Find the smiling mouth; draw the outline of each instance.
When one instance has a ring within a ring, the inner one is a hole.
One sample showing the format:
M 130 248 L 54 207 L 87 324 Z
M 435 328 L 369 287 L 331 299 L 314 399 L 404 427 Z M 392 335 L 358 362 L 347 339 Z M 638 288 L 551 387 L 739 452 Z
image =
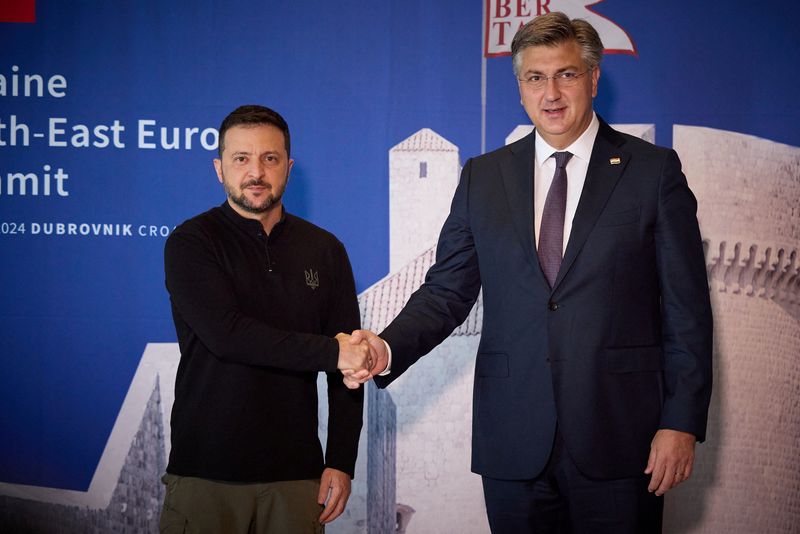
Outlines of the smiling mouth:
M 560 107 L 562 108 L 549 109 L 545 109 L 543 110 L 545 114 L 550 115 L 554 115 L 563 112 L 566 108 L 564 107 Z

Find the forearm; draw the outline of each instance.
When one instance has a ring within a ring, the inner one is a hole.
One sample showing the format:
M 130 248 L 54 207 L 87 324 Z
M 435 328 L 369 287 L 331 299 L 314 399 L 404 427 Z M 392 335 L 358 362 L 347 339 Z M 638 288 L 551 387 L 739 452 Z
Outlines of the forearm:
M 411 365 L 443 341 L 465 320 L 476 301 L 481 287 L 479 263 L 470 221 L 469 202 L 472 164 L 470 160 L 465 166 L 451 205 L 451 210 L 443 226 L 437 245 L 435 263 L 427 273 L 425 282 L 412 296 L 399 314 L 380 335 L 391 347 L 393 361 L 391 375 L 377 382 L 382 388 L 401 374 Z
M 226 316 L 190 309 L 186 318 L 179 308 L 175 307 L 174 312 L 179 341 L 188 341 L 195 338 L 207 348 L 210 353 L 221 360 L 247 365 L 265 366 L 294 371 L 331 371 L 336 369 L 339 352 L 337 340 L 326 336 L 281 330 L 235 312 L 229 312 Z
M 342 382 L 340 373 L 327 373 L 329 414 L 328 425 L 328 434 L 326 450 L 326 466 L 348 473 L 352 477 L 354 473 L 360 435 L 363 422 L 363 410 L 364 388 L 352 389 L 346 388 Z
M 655 233 L 659 279 L 661 290 L 662 332 L 665 368 L 665 395 L 661 427 L 693 433 L 701 442 L 704 438 L 712 381 L 712 341 L 713 323 L 701 239 L 696 216 L 696 202 L 680 169 L 680 163 L 674 153 L 670 153 L 665 164 L 659 198 L 659 214 Z

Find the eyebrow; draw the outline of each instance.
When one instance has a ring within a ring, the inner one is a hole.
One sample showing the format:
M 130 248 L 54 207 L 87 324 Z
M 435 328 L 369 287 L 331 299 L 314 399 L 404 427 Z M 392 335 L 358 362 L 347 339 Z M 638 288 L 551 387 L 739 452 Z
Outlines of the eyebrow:
M 558 73 L 570 70 L 578 70 L 579 68 L 578 66 L 570 65 L 568 66 L 562 67 L 556 70 L 555 73 Z M 545 74 L 543 71 L 534 69 L 530 69 L 526 71 L 525 70 L 525 74 Z
M 245 155 L 249 156 L 253 154 L 252 153 L 248 151 L 244 150 L 240 150 L 232 153 L 231 154 L 232 157 L 240 155 Z M 280 155 L 280 152 L 275 150 L 269 150 L 262 152 L 261 155 L 270 155 L 268 154 Z

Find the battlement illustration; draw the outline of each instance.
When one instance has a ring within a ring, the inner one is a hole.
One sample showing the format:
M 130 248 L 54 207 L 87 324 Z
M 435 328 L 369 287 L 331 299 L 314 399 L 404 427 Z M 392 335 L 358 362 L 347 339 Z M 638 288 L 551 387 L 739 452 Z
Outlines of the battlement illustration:
M 710 288 L 714 290 L 773 300 L 779 304 L 790 309 L 798 318 L 800 311 L 800 267 L 797 249 L 787 250 L 781 247 L 775 253 L 772 246 L 763 247 L 760 253 L 758 244 L 753 244 L 745 248 L 741 242 L 736 242 L 731 248 L 726 241 L 720 241 L 716 247 L 712 246 L 709 240 L 703 240 L 707 261 L 707 272 Z

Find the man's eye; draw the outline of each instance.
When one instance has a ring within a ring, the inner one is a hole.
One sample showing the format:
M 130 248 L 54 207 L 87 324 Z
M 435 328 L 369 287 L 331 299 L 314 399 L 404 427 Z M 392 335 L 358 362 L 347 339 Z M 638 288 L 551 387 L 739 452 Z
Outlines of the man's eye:
M 234 162 L 240 163 L 245 161 L 245 157 L 243 156 L 236 156 L 233 158 Z
M 577 73 L 568 71 L 569 72 L 564 72 L 559 74 L 559 78 L 560 77 L 565 80 L 570 80 L 575 78 Z
M 543 80 L 544 80 L 544 76 L 540 75 L 530 75 L 528 79 L 529 82 L 539 82 Z

